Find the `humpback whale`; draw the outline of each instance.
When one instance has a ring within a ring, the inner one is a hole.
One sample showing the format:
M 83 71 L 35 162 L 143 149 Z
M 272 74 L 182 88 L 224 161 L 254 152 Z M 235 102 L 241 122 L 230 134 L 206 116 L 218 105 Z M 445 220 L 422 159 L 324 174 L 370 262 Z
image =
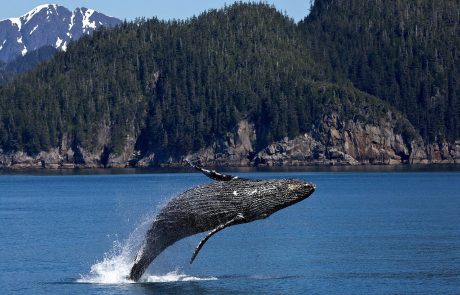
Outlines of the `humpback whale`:
M 159 212 L 155 217 L 150 228 L 147 232 L 142 245 L 138 252 L 130 272 L 129 279 L 138 281 L 152 261 L 164 250 L 176 242 L 186 237 L 208 231 L 210 232 L 200 241 L 192 255 L 190 263 L 192 263 L 203 246 L 210 237 L 229 226 L 246 223 L 266 218 L 275 212 L 301 201 L 310 196 L 315 190 L 315 185 L 301 180 L 294 179 L 262 180 L 241 178 L 237 176 L 226 175 L 197 166 L 189 162 L 191 166 L 203 173 L 214 181 L 208 184 L 198 186 L 185 191 L 169 201 Z

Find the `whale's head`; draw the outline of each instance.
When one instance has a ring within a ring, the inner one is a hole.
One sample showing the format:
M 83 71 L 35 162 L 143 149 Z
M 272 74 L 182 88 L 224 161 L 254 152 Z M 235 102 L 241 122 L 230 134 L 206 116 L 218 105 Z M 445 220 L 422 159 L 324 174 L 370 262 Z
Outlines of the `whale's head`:
M 316 188 L 314 184 L 298 179 L 280 179 L 282 180 L 260 181 L 258 188 L 253 190 L 254 194 L 249 193 L 250 198 L 249 202 L 250 206 L 250 214 L 253 219 L 258 219 L 265 218 L 278 211 L 301 201 L 309 197 L 314 192 Z

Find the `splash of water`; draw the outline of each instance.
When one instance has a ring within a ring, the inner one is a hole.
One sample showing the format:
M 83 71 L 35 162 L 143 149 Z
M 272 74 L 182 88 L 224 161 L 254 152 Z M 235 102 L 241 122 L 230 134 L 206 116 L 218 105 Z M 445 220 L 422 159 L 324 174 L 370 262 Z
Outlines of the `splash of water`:
M 215 277 L 200 277 L 192 276 L 184 274 L 177 270 L 168 273 L 164 275 L 149 275 L 145 276 L 142 282 L 149 283 L 175 282 L 180 281 L 200 281 L 217 280 L 217 278 Z
M 111 252 L 104 255 L 104 259 L 95 263 L 91 266 L 90 273 L 86 275 L 81 275 L 81 278 L 76 281 L 82 283 L 109 284 L 114 284 L 135 283 L 127 278 L 133 263 L 131 251 L 129 243 L 123 244 L 116 241 Z
M 81 278 L 76 281 L 80 283 L 101 284 L 130 284 L 135 282 L 128 279 L 128 276 L 133 263 L 133 261 L 126 251 L 126 247 L 122 247 L 122 251 L 117 255 L 111 257 L 106 255 L 103 261 L 95 263 L 91 268 L 90 273 L 81 277 Z M 218 280 L 214 277 L 201 277 L 186 275 L 177 270 L 161 275 L 153 275 L 145 274 L 139 282 L 142 283 L 155 283 L 176 282 L 181 281 L 185 282 L 190 281 L 195 281 Z M 120 247 L 119 245 L 114 247 Z
M 104 254 L 104 259 L 95 263 L 91 267 L 89 274 L 85 275 L 81 275 L 80 279 L 76 279 L 78 283 L 100 284 L 125 284 L 136 283 L 128 278 L 139 245 L 143 239 L 146 227 L 151 224 L 152 218 L 146 218 L 130 235 L 126 241 L 121 242 L 115 241 L 110 252 Z M 200 277 L 190 276 L 182 273 L 177 270 L 161 275 L 149 275 L 147 272 L 141 279 L 140 283 L 157 283 L 166 282 L 189 281 L 218 280 L 214 277 Z

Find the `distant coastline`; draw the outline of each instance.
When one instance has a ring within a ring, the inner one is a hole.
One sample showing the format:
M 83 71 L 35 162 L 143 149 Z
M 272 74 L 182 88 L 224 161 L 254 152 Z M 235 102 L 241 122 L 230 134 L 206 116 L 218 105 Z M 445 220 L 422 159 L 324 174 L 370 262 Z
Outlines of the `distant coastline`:
M 413 164 L 460 164 L 460 140 L 450 143 L 444 141 L 427 144 L 419 137 L 409 141 L 396 131 L 395 122 L 391 122 L 393 115 L 389 113 L 386 121 L 382 119 L 378 125 L 349 120 L 343 120 L 336 112 L 325 116 L 314 125 L 311 132 L 273 142 L 264 147 L 258 147 L 256 127 L 251 121 L 243 120 L 231 131 L 227 132 L 227 136 L 200 150 L 177 156 L 157 154 L 153 151 L 136 151 L 136 135 L 131 135 L 119 153 L 110 151 L 105 143 L 92 150 L 88 150 L 80 146 L 69 146 L 67 139 L 62 141 L 59 147 L 32 155 L 21 151 L 13 152 L 3 152 L 0 148 L 0 168 L 17 169 L 78 169 L 101 168 L 139 168 L 182 167 L 187 166 L 185 158 L 208 167 L 284 167 L 385 165 L 393 166 Z
M 102 29 L 75 42 L 48 62 L 0 87 L 0 167 L 13 169 L 138 168 L 183 166 L 186 158 L 207 167 L 271 167 L 436 164 L 460 163 L 460 116 L 458 56 L 457 52 L 459 20 L 451 14 L 459 8 L 458 3 L 450 2 L 435 6 L 406 0 L 395 6 L 359 0 L 349 3 L 316 1 L 305 19 L 297 24 L 268 4 L 238 3 L 213 11 L 208 11 L 186 21 L 139 20 L 122 24 L 113 29 Z M 36 16 L 48 14 L 43 7 Z M 430 19 L 437 16 L 431 23 L 419 19 Z M 66 42 L 58 38 L 58 47 Z M 45 6 L 52 12 L 55 6 Z M 63 33 L 69 28 L 65 22 Z M 21 38 L 12 37 L 18 43 Z
M 296 166 L 258 167 L 207 167 L 217 169 L 222 172 L 239 173 L 251 173 L 255 172 L 266 173 L 276 173 L 280 172 L 293 173 L 383 173 L 430 172 L 460 172 L 460 164 L 406 164 L 402 165 L 350 165 L 330 166 L 326 165 Z M 186 166 L 180 167 L 162 167 L 140 168 L 129 167 L 123 168 L 85 168 L 63 169 L 29 168 L 18 169 L 4 168 L 0 168 L 0 176 L 5 175 L 54 176 L 79 175 L 106 175 L 129 174 L 156 174 L 195 173 L 195 170 Z

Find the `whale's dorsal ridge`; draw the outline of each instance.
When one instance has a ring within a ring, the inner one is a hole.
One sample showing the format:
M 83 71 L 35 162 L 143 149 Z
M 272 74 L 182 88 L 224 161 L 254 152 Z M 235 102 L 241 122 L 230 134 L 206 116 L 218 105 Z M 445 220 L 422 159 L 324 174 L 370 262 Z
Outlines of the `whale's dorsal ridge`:
M 196 165 L 191 162 L 192 161 L 186 160 L 190 166 L 201 172 L 211 179 L 219 181 L 228 181 L 240 178 L 237 176 L 228 175 L 220 173 L 214 170 L 209 170 L 202 167 Z

